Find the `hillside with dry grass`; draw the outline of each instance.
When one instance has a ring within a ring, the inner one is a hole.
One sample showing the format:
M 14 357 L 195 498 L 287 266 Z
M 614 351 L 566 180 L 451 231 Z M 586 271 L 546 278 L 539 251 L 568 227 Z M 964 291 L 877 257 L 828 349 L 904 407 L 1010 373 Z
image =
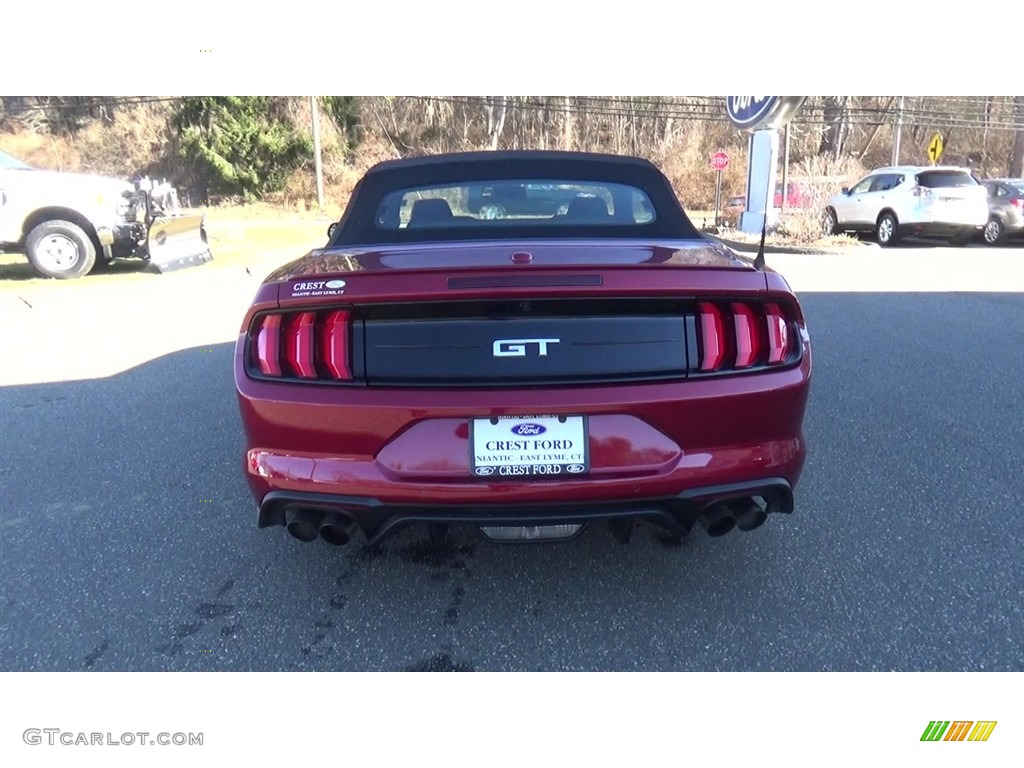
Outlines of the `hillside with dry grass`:
M 707 161 L 715 150 L 726 149 L 733 159 L 723 175 L 724 195 L 742 194 L 745 185 L 747 138 L 726 120 L 722 97 L 318 97 L 327 214 L 339 213 L 357 180 L 367 168 L 382 160 L 429 153 L 506 148 L 566 149 L 623 153 L 647 157 L 664 170 L 687 209 L 706 211 L 713 206 L 715 175 Z M 1024 97 L 906 97 L 898 114 L 895 97 L 810 97 L 789 128 L 789 173 L 812 199 L 812 215 L 789 215 L 787 225 L 795 237 L 810 237 L 817 232 L 817 212 L 826 197 L 870 168 L 889 164 L 897 119 L 901 125 L 901 161 L 925 164 L 924 147 L 934 131 L 942 132 L 946 147 L 943 162 L 972 166 L 979 175 L 1024 174 Z M 183 97 L 3 97 L 0 101 L 0 148 L 40 167 L 128 176 L 141 175 L 168 178 L 180 188 L 185 202 L 198 207 L 236 202 L 231 195 L 213 191 L 210 177 L 182 149 L 182 135 L 172 127 Z M 261 201 L 298 212 L 316 207 L 316 186 L 311 152 Z M 311 133 L 312 113 L 310 97 L 278 97 L 266 101 L 273 116 L 304 136 Z

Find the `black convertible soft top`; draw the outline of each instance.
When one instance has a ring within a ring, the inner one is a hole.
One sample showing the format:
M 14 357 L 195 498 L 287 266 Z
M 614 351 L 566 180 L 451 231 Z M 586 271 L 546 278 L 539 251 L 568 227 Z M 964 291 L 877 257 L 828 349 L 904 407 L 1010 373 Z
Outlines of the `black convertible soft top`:
M 423 242 L 508 239 L 600 238 L 631 239 L 702 239 L 686 215 L 665 175 L 651 162 L 642 158 L 596 153 L 523 150 L 455 153 L 408 158 L 382 162 L 369 169 L 356 186 L 327 247 L 368 246 Z M 555 227 L 527 219 L 502 221 L 499 226 L 462 225 L 456 220 L 452 225 L 428 230 L 382 226 L 379 220 L 381 205 L 387 196 L 403 190 L 435 186 L 523 180 L 613 184 L 631 187 L 643 191 L 653 208 L 653 220 L 642 223 L 565 223 Z

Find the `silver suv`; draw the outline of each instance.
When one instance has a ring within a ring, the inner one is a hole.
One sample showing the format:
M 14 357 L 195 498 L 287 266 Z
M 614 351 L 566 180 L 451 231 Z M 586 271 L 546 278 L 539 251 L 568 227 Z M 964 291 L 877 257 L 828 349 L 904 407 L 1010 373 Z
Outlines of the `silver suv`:
M 849 232 L 873 234 L 881 246 L 895 245 L 903 236 L 943 238 L 958 246 L 965 245 L 981 232 L 989 218 L 986 190 L 967 168 L 948 166 L 898 166 L 877 169 L 849 188 L 845 188 L 827 201 L 823 219 L 823 228 L 826 234 Z

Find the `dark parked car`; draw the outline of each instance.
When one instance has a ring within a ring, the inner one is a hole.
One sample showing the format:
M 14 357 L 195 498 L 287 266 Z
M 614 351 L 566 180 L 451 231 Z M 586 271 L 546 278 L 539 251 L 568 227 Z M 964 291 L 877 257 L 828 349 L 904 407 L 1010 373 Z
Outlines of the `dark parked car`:
M 1001 244 L 1009 237 L 1024 237 L 1024 179 L 1003 178 L 986 180 L 982 182 L 987 191 L 990 217 L 983 231 L 984 243 L 991 245 Z
M 782 276 L 698 234 L 664 175 L 647 160 L 606 155 L 553 152 L 486 152 L 404 159 L 375 165 L 360 181 L 326 245 L 268 275 L 245 316 L 236 348 L 234 373 L 245 436 L 244 472 L 258 511 L 258 527 L 284 526 L 298 540 L 347 544 L 359 531 L 373 544 L 407 524 L 424 524 L 435 546 L 442 546 L 449 524 L 470 524 L 492 541 L 569 539 L 591 521 L 604 521 L 625 542 L 640 518 L 659 525 L 680 540 L 698 523 L 711 536 L 759 527 L 771 513 L 790 513 L 807 451 L 802 430 L 811 373 L 810 345 L 801 306 Z M 562 212 L 479 215 L 468 202 L 495 185 L 576 190 Z

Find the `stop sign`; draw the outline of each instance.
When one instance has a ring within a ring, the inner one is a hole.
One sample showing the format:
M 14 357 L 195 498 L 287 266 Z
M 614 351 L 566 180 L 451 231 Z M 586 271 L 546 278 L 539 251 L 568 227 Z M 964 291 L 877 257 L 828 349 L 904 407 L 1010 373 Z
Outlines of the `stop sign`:
M 718 151 L 711 156 L 710 163 L 712 169 L 716 171 L 724 171 L 727 167 L 729 163 L 729 157 L 727 153 L 723 151 Z

